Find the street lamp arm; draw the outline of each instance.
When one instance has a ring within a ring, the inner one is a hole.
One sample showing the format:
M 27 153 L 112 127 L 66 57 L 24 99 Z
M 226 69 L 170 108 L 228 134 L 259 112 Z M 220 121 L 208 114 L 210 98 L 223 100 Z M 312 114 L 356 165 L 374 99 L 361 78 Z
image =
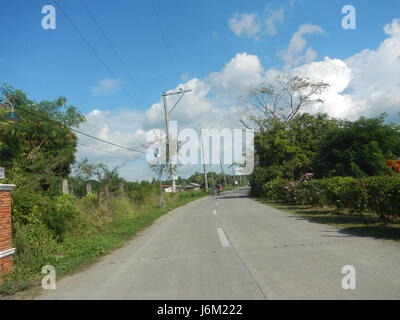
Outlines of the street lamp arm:
M 6 101 L 0 100 L 0 102 L 4 104 L 8 104 L 11 110 L 5 117 L 6 120 L 10 122 L 15 122 L 20 120 L 18 116 L 14 113 L 14 107 L 12 103 L 8 101 Z
M 193 91 L 189 89 L 187 90 L 182 90 L 173 92 L 165 93 L 165 91 L 162 95 L 162 96 L 166 96 L 178 94 L 189 92 Z
M 8 104 L 10 106 L 11 110 L 11 112 L 14 112 L 14 107 L 12 103 L 8 101 L 6 101 L 0 100 L 0 102 L 4 104 Z

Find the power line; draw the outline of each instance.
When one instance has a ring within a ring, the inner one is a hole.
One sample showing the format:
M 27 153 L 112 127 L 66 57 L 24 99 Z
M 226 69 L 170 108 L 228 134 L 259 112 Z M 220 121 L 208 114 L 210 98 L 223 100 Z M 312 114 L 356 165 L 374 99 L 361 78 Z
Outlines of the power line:
M 134 149 L 117 144 L 109 141 L 105 140 L 99 138 L 83 132 L 79 130 L 69 127 L 60 122 L 43 116 L 25 109 L 19 106 L 16 106 L 16 108 L 25 112 L 29 114 L 33 115 L 46 121 L 52 122 L 60 126 L 71 130 L 72 131 L 88 137 L 101 142 L 115 146 L 121 148 L 134 152 L 142 153 L 144 154 L 147 152 L 143 151 Z
M 123 89 L 134 103 L 135 105 L 139 106 L 137 102 L 130 93 L 125 87 L 118 79 L 116 76 L 101 57 L 87 39 L 82 33 L 79 29 L 72 21 L 66 13 L 62 8 L 57 2 L 56 0 L 52 0 L 64 16 L 73 27 L 82 39 L 103 65 L 106 69 L 116 81 L 120 84 Z
M 140 88 L 136 79 L 135 78 L 128 69 L 109 38 L 106 34 L 98 21 L 84 0 L 81 0 L 81 1 L 89 14 L 94 22 L 95 23 L 105 39 L 117 58 L 122 66 L 130 77 L 138 90 L 145 99 L 148 104 L 150 105 L 149 101 L 143 92 Z
M 105 152 L 117 155 L 122 156 L 128 159 L 132 160 L 136 160 L 136 158 L 128 157 L 130 156 L 126 155 L 112 151 L 99 148 L 95 147 L 80 143 L 76 143 L 79 145 L 92 149 L 103 152 Z
M 169 55 L 170 59 L 175 66 L 175 70 L 176 68 L 177 70 L 175 60 L 172 55 L 171 52 L 170 48 L 166 40 L 165 34 L 164 34 L 160 19 L 156 10 L 153 0 L 151 0 L 152 10 L 153 8 L 154 15 L 157 21 L 163 42 L 166 48 Z
M 109 153 L 114 154 L 125 157 L 125 158 L 133 160 L 135 160 L 138 158 L 132 158 L 125 154 L 119 153 L 112 151 L 99 148 L 91 146 L 78 142 L 77 144 L 85 147 L 90 148 L 95 150 Z M 21 128 L 19 129 L 24 129 L 24 127 L 17 123 L 15 123 L 12 125 Z M 52 122 L 54 122 L 54 121 L 50 119 L 46 119 Z M 60 123 L 56 123 L 58 124 L 64 126 Z M 18 108 L 22 110 L 24 109 L 20 108 Z M 27 112 L 29 111 L 25 110 L 23 110 Z M 40 117 L 43 118 L 45 117 Z M 32 112 L 31 114 L 33 114 Z M 39 116 L 38 114 L 37 116 Z M 65 125 L 64 127 L 66 127 Z M 69 129 L 71 129 L 70 127 Z

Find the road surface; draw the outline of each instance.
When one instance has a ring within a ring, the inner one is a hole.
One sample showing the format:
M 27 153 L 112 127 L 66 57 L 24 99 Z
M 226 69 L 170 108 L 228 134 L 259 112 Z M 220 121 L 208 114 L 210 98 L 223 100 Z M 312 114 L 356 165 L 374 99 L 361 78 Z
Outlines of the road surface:
M 309 222 L 301 217 L 275 209 L 247 198 L 248 189 L 238 189 L 219 196 L 199 199 L 173 211 L 159 219 L 151 226 L 125 245 L 86 270 L 58 281 L 56 290 L 45 291 L 37 299 L 400 299 L 400 244 L 393 241 L 354 236 L 342 233 L 337 228 Z M 355 269 L 356 289 L 343 290 L 341 268 L 346 265 L 352 265 Z

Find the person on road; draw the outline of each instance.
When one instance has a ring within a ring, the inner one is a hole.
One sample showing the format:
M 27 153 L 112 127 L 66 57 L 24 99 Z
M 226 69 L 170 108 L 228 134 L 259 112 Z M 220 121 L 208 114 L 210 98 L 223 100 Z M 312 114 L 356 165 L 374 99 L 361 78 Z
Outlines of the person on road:
M 217 189 L 217 191 L 219 195 L 222 194 L 222 185 L 220 184 L 218 184 Z

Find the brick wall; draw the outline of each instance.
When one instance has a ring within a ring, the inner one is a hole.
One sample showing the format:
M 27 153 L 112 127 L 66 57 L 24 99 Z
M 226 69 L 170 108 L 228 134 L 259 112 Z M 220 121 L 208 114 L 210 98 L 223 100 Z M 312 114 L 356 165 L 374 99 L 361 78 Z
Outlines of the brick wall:
M 12 248 L 11 229 L 11 196 L 10 192 L 13 186 L 14 185 L 0 185 L 0 282 L 2 273 L 10 272 L 12 267 L 12 262 L 13 260 L 12 255 L 6 254 Z
M 11 255 L 4 258 L 0 259 L 0 282 L 1 280 L 1 275 L 2 273 L 6 273 L 10 272 L 13 264 L 13 256 Z

